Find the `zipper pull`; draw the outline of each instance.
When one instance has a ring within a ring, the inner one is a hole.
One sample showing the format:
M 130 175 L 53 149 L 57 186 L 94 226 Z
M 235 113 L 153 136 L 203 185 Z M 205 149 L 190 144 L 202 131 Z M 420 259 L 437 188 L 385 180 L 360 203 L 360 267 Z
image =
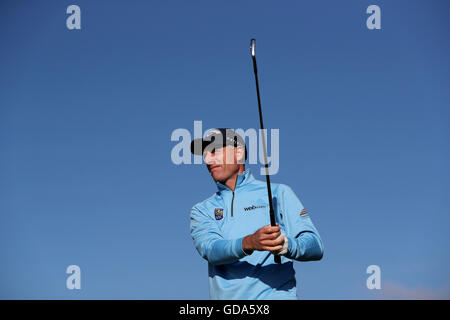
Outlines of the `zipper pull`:
M 233 213 L 234 199 L 235 194 L 233 190 L 232 192 L 232 196 L 231 211 L 231 217 L 233 217 Z

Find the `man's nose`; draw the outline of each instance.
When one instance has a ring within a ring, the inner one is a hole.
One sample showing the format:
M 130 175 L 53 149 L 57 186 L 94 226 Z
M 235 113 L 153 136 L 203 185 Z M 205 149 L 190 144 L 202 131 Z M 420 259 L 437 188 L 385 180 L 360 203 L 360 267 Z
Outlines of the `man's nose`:
M 209 165 L 210 164 L 214 163 L 214 157 L 213 157 L 211 152 L 206 152 L 206 155 L 205 153 L 204 159 L 205 163 Z

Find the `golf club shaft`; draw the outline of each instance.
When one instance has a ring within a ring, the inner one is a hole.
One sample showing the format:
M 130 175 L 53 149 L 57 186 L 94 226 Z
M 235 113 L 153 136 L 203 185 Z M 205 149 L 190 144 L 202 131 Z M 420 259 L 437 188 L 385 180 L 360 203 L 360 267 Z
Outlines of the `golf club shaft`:
M 259 114 L 262 142 L 263 147 L 264 161 L 266 180 L 268 193 L 269 207 L 270 220 L 271 226 L 276 226 L 276 223 L 274 211 L 272 199 L 271 185 L 270 182 L 269 169 L 267 157 L 266 143 L 265 138 L 264 129 L 262 112 L 260 94 L 258 76 L 256 58 L 254 48 L 255 44 L 255 40 L 253 38 L 251 41 L 252 54 L 253 66 L 255 78 L 257 95 Z M 274 259 L 276 263 L 281 263 L 281 260 L 280 256 L 275 255 Z

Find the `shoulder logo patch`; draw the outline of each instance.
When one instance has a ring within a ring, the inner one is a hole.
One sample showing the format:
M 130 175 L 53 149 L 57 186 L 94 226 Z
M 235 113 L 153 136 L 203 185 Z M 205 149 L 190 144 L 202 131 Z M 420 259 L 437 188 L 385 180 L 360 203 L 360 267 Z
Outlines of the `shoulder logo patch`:
M 223 210 L 225 209 L 221 208 L 215 208 L 214 212 L 215 218 L 216 220 L 220 220 L 223 219 Z
M 300 217 L 307 216 L 308 214 L 309 213 L 305 210 L 302 210 L 300 213 Z

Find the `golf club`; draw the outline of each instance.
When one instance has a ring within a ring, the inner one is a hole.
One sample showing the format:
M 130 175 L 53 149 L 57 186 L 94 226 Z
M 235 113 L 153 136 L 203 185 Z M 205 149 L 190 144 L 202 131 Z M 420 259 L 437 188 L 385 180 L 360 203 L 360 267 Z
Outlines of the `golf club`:
M 253 66 L 255 78 L 257 94 L 259 113 L 261 132 L 262 141 L 264 158 L 265 172 L 267 185 L 269 205 L 270 220 L 271 226 L 276 226 L 276 222 L 274 212 L 270 180 L 267 157 L 266 144 L 264 132 L 263 120 L 262 113 L 260 95 L 259 84 L 258 79 L 256 58 L 255 54 L 255 50 L 256 40 L 251 38 L 251 44 L 250 46 L 251 50 L 251 54 L 253 62 Z M 281 263 L 281 257 L 275 254 L 274 259 L 275 263 Z

